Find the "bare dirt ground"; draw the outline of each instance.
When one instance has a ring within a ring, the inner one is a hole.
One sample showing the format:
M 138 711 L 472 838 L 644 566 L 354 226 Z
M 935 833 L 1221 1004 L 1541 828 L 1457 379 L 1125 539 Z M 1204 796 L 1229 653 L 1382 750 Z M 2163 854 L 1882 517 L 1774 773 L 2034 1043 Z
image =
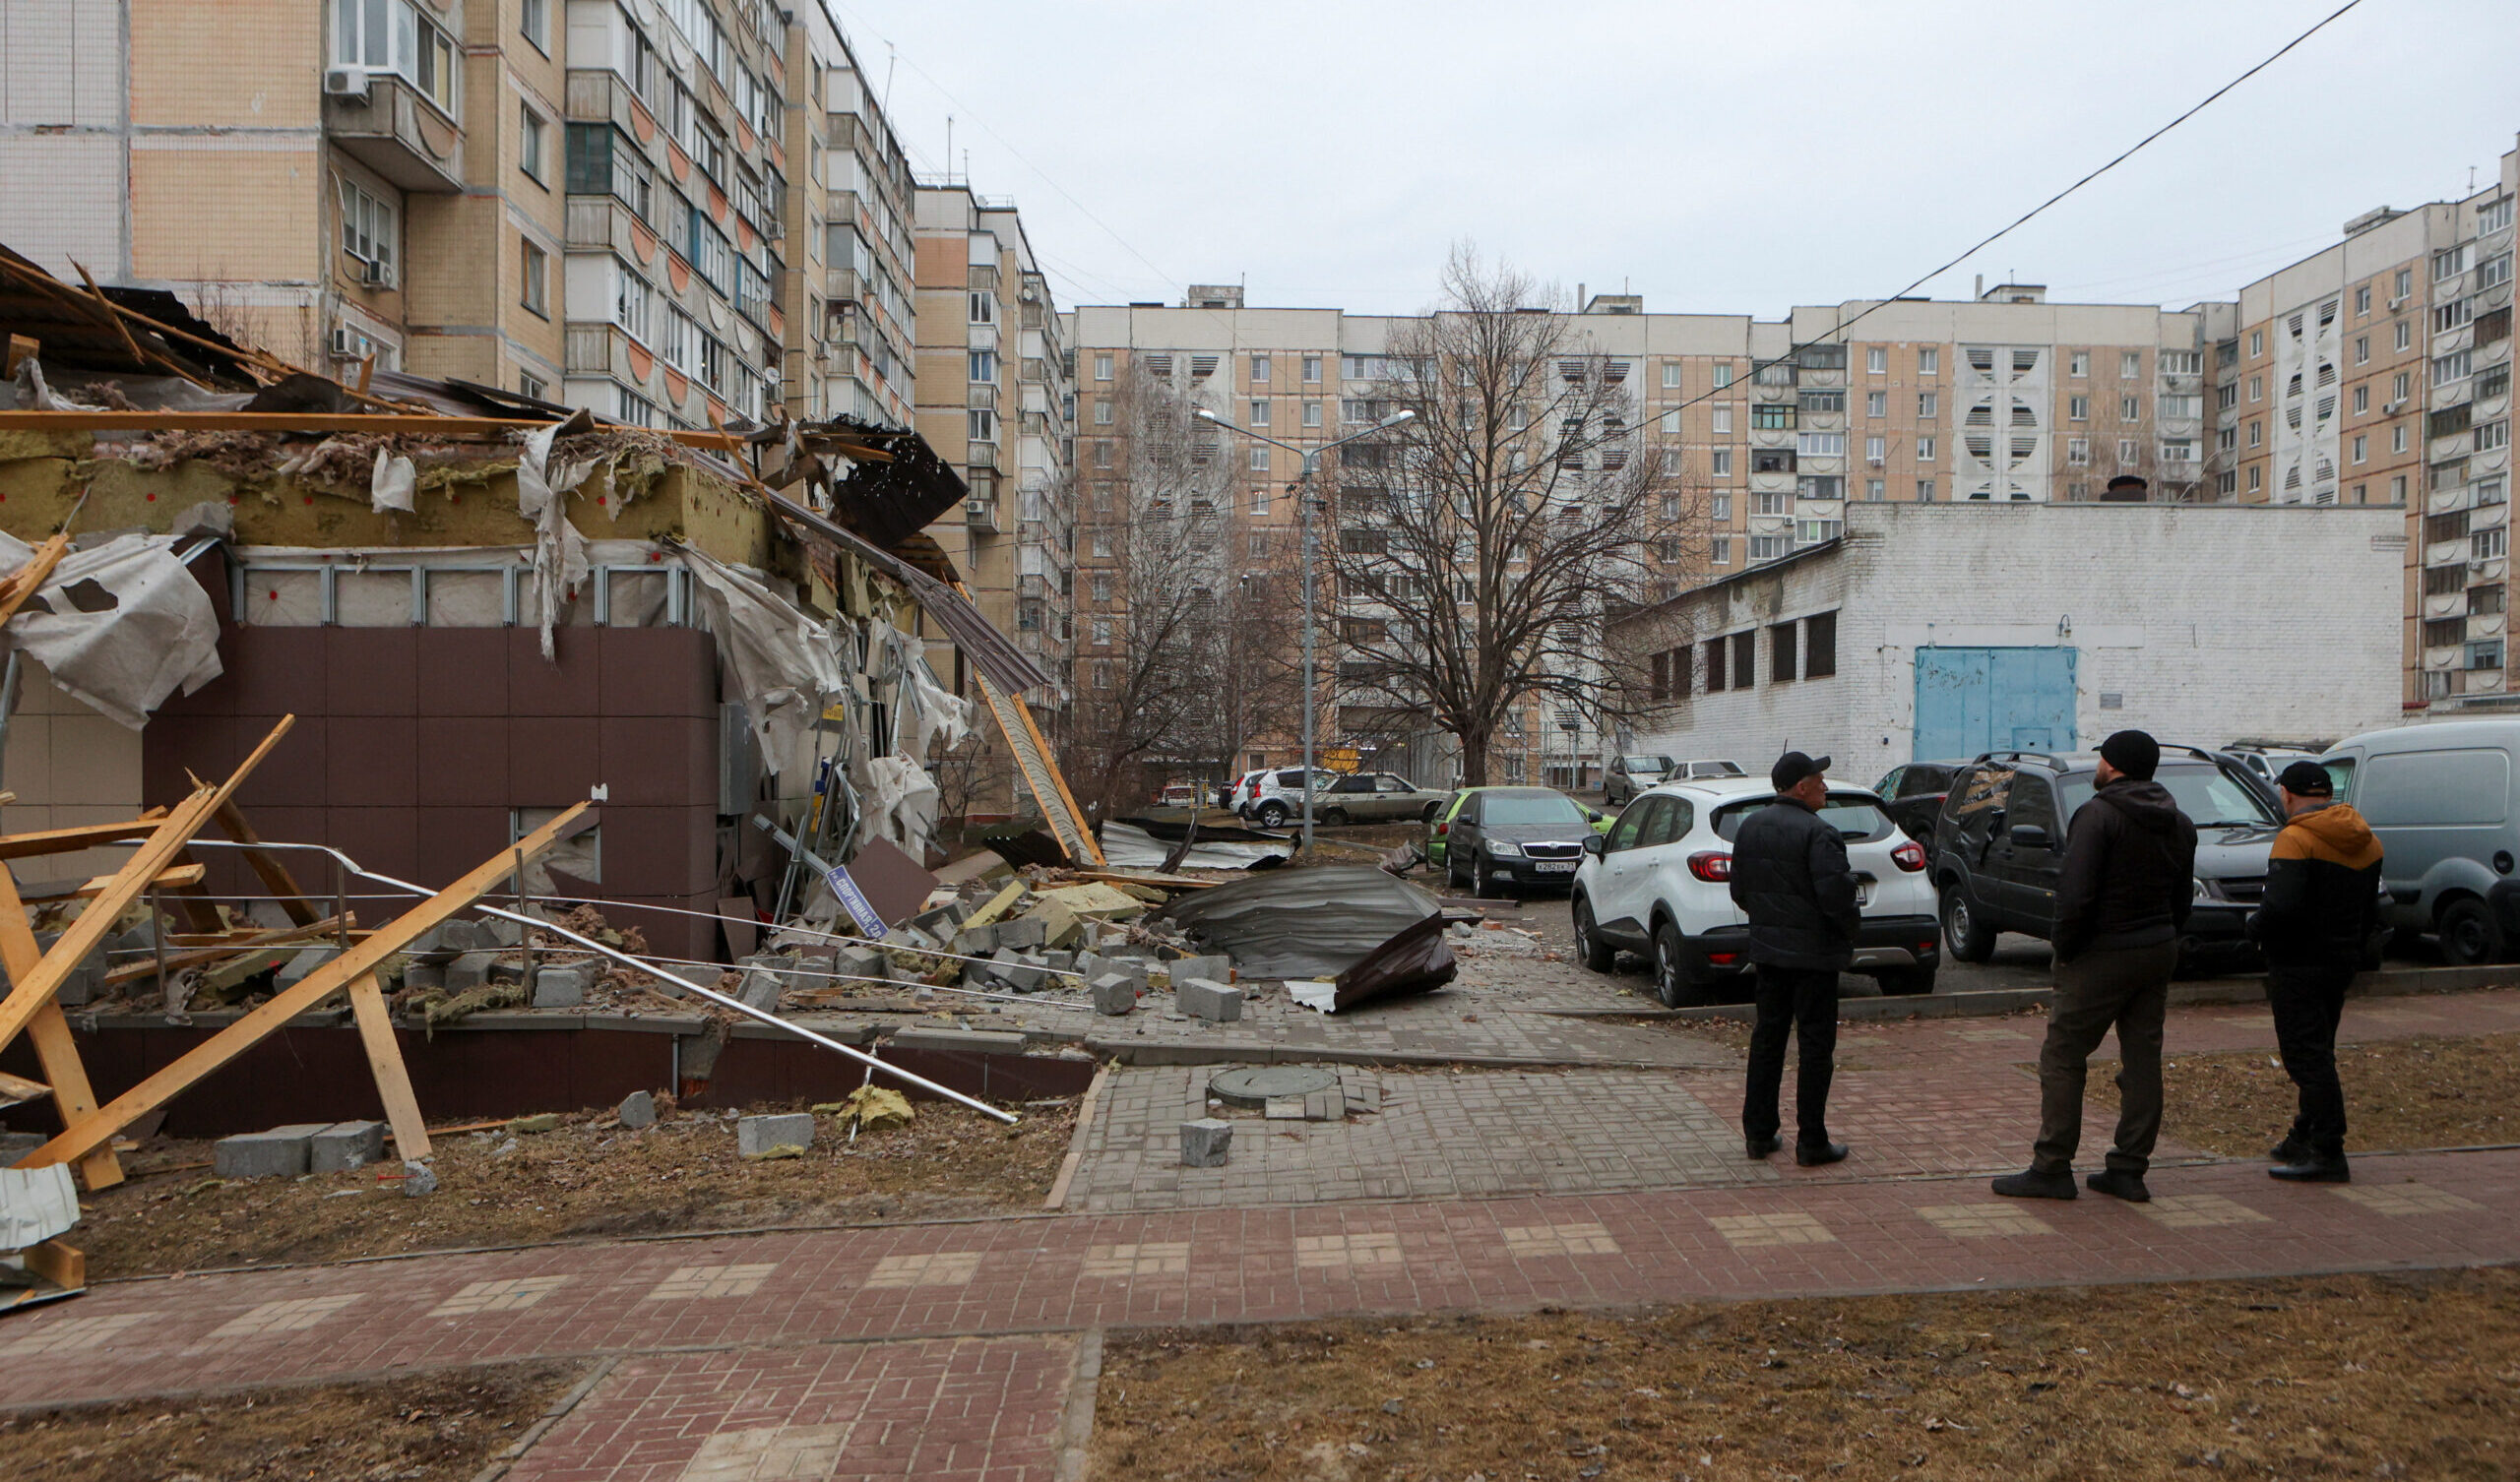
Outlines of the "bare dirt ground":
M 2337 1054 L 2348 1108 L 2348 1151 L 2483 1145 L 2520 1142 L 2520 1033 L 2474 1036 L 2428 1037 L 2340 1045 Z M 2260 1156 L 2290 1126 L 2298 1108 L 2298 1092 L 2272 1050 L 2178 1057 L 2165 1063 L 2165 1124 L 2181 1142 L 2229 1156 Z M 2088 1090 L 2095 1103 L 2116 1107 L 2115 1063 L 2094 1061 Z
M 477 1475 L 495 1452 L 518 1440 L 580 1376 L 579 1368 L 554 1365 L 523 1365 L 423 1375 L 378 1383 L 266 1390 L 195 1400 L 152 1399 L 0 1420 L 0 1451 L 15 1482 L 224 1482 L 271 1478 L 318 1478 L 333 1482 L 463 1482 Z
M 2047 1479 L 2191 1475 L 2504 1479 L 2520 1474 L 2520 1270 L 1697 1305 L 1627 1315 L 1433 1318 L 1396 1327 L 1367 1322 L 1115 1333 L 1098 1388 L 1095 1475 L 1227 1482 L 1366 1482 L 1630 1478 Z
M 923 1103 L 910 1127 L 862 1133 L 852 1145 L 827 1117 L 813 1146 L 801 1157 L 748 1162 L 737 1155 L 733 1120 L 712 1113 L 674 1114 L 645 1132 L 624 1131 L 606 1114 L 584 1117 L 541 1135 L 469 1134 L 435 1140 L 437 1192 L 421 1199 L 402 1198 L 400 1163 L 289 1180 L 221 1181 L 210 1175 L 211 1143 L 157 1138 L 124 1158 L 134 1179 L 87 1197 L 77 1236 L 95 1275 L 110 1276 L 603 1236 L 979 1214 L 1040 1206 L 1068 1145 L 1077 1104 L 1070 1100 L 1026 1107 L 1021 1125 L 1010 1129 L 963 1108 Z

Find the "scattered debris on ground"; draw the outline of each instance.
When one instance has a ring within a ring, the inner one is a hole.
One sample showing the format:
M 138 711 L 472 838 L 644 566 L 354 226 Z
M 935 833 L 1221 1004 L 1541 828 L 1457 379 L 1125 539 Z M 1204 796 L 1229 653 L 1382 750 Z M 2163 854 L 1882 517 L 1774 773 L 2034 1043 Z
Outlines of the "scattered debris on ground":
M 1013 1129 L 950 1103 L 920 1103 L 907 1126 L 871 1115 L 852 1142 L 843 1119 L 821 1115 L 811 1145 L 790 1156 L 751 1160 L 739 1155 L 734 1113 L 672 1111 L 647 1130 L 627 1130 L 612 1111 L 564 1118 L 554 1130 L 535 1135 L 526 1121 L 435 1139 L 437 1192 L 425 1200 L 398 1198 L 406 1171 L 399 1161 L 291 1179 L 222 1180 L 213 1172 L 211 1143 L 158 1138 L 124 1155 L 131 1182 L 88 1196 L 81 1231 L 93 1272 L 111 1276 L 616 1235 L 967 1215 L 1038 1208 L 1067 1149 L 1077 1104 L 1067 1100 L 1027 1106 Z
M 467 1482 L 521 1437 L 584 1376 L 579 1365 L 524 1364 L 413 1375 L 378 1382 L 266 1389 L 192 1400 L 150 1398 L 107 1405 L 15 1415 L 0 1422 L 0 1451 L 9 1455 L 11 1476 L 25 1482 L 220 1482 L 228 1479 L 295 1477 L 409 1482 Z
M 2461 1037 L 2423 1037 L 2339 1044 L 2337 1055 L 2348 1106 L 2348 1151 L 2508 1144 L 2520 1141 L 2520 1032 Z M 2298 1109 L 2298 1091 L 2271 1049 L 2204 1055 L 2172 1055 L 2165 1064 L 2165 1134 L 2190 1145 L 2234 1157 L 2258 1157 L 2289 1129 Z M 2094 1061 L 2087 1093 L 2094 1102 L 2114 1110 L 2116 1062 Z
M 1368 1479 L 1832 1478 L 2036 1479 L 2209 1473 L 2265 1477 L 2510 1478 L 2520 1456 L 2520 1269 L 1693 1305 L 1619 1315 L 1449 1318 L 1113 1332 L 1104 1353 L 1093 1441 L 1096 1475 L 1222 1481 L 1364 1482 Z

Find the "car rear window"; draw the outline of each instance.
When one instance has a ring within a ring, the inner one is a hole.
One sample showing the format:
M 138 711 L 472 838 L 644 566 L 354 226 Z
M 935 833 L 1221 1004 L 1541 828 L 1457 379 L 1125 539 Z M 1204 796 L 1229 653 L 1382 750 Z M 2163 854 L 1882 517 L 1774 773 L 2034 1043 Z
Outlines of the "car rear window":
M 1837 830 L 1846 842 L 1867 842 L 1885 838 L 1897 831 L 1895 824 L 1871 797 L 1853 794 L 1830 794 L 1826 805 L 1818 812 L 1821 820 Z M 1730 843 L 1735 838 L 1743 821 L 1751 814 L 1777 803 L 1773 796 L 1748 799 L 1719 807 L 1711 816 L 1712 826 L 1718 836 Z
M 1584 824 L 1587 820 L 1583 810 L 1568 797 L 1554 794 L 1498 794 L 1488 796 L 1480 805 L 1480 822 L 1482 826 Z

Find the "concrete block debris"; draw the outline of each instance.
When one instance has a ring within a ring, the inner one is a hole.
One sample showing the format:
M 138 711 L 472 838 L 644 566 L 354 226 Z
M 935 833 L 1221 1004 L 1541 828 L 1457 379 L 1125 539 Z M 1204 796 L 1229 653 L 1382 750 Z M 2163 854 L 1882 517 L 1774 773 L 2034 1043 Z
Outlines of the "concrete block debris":
M 347 1171 L 378 1161 L 383 1155 L 386 1129 L 383 1123 L 375 1121 L 352 1121 L 334 1124 L 313 1135 L 308 1143 L 309 1171 L 318 1173 Z
M 1045 978 L 1045 970 L 1024 955 L 1010 948 L 1003 948 L 990 958 L 989 976 L 1014 992 L 1028 993 L 1038 990 Z
M 658 1111 L 653 1094 L 645 1089 L 630 1094 L 618 1105 L 616 1116 L 625 1129 L 640 1130 L 655 1126 L 658 1120 Z
M 1231 983 L 1233 969 L 1230 957 L 1222 954 L 1176 957 L 1170 964 L 1171 981 L 1176 984 L 1191 978 L 1206 978 L 1222 983 Z
M 734 996 L 747 1007 L 762 1012 L 777 1012 L 780 998 L 786 987 L 785 977 L 779 972 L 757 968 L 745 973 Z
M 1216 1118 L 1202 1118 L 1183 1122 L 1179 1125 L 1182 1167 L 1222 1167 L 1228 1164 L 1233 1129 L 1232 1122 Z
M 598 977 L 599 963 L 591 959 L 570 963 L 537 963 L 532 987 L 532 1007 L 539 1009 L 577 1007 L 583 1005 L 587 994 Z
M 543 1113 L 510 1119 L 506 1124 L 506 1130 L 512 1133 L 529 1135 L 548 1133 L 557 1130 L 563 1120 L 557 1113 Z
M 985 957 L 995 952 L 999 944 L 997 929 L 991 924 L 976 927 L 965 927 L 956 934 L 952 942 L 952 950 L 959 955 L 974 957 Z
M 1121 972 L 1105 972 L 1096 977 L 1089 986 L 1097 1014 L 1116 1017 L 1131 1013 L 1135 1008 L 1144 980 Z
M 852 945 L 840 948 L 834 966 L 843 979 L 888 979 L 893 976 L 891 959 L 886 954 L 873 948 Z
M 466 992 L 481 986 L 490 980 L 493 967 L 497 965 L 499 955 L 495 950 L 480 949 L 462 952 L 445 965 L 445 990 L 451 994 Z
M 817 1121 L 810 1112 L 746 1116 L 737 1121 L 738 1151 L 741 1156 L 750 1159 L 798 1156 L 813 1143 Z
M 1240 1019 L 1244 997 L 1240 990 L 1213 979 L 1194 977 L 1179 981 L 1174 991 L 1176 1006 L 1189 1017 L 1217 1022 L 1230 1022 Z
M 413 1160 L 406 1160 L 403 1165 L 405 1174 L 402 1184 L 404 1196 L 411 1198 L 425 1197 L 434 1193 L 438 1186 L 437 1176 L 428 1164 Z
M 1002 922 L 998 926 L 996 935 L 1000 949 L 1038 949 L 1046 945 L 1047 923 L 1035 915 Z
M 214 1145 L 214 1172 L 220 1178 L 241 1179 L 299 1176 L 310 1171 L 311 1142 L 316 1134 L 327 1131 L 332 1124 L 291 1124 L 256 1133 L 237 1135 L 219 1140 Z
M 896 1031 L 887 1042 L 891 1048 L 906 1050 L 933 1050 L 972 1053 L 1020 1054 L 1024 1052 L 1026 1041 L 1020 1032 L 970 1030 L 914 1025 Z

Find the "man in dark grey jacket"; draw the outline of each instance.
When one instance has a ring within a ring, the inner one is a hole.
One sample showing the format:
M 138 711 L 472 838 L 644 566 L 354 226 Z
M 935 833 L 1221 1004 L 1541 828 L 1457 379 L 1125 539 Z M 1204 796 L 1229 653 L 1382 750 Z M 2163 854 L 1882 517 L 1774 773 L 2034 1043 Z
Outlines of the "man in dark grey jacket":
M 1788 1031 L 1798 1040 L 1796 1163 L 1807 1167 L 1843 1160 L 1849 1148 L 1827 1139 L 1826 1103 L 1833 1073 L 1840 970 L 1850 964 L 1860 917 L 1858 886 L 1842 836 L 1818 812 L 1826 803 L 1825 772 L 1830 760 L 1788 751 L 1771 770 L 1779 801 L 1749 814 L 1733 839 L 1730 883 L 1731 897 L 1748 918 L 1748 952 L 1756 972 L 1756 1021 L 1749 1048 L 1742 1121 L 1747 1156 L 1761 1160 L 1779 1149 L 1781 1081 Z
M 2135 1203 L 2151 1199 L 2144 1178 L 2160 1127 L 2163 1100 L 2162 1058 L 2168 987 L 2178 958 L 2178 939 L 2192 907 L 2197 830 L 2155 777 L 2161 748 L 2145 731 L 2115 732 L 2101 745 L 2095 794 L 2070 819 L 2058 882 L 2053 947 L 2055 991 L 2040 1062 L 2042 1123 L 2030 1169 L 1993 1180 L 1993 1193 L 2015 1197 L 2072 1199 L 2078 1194 L 2071 1165 L 2079 1143 L 2088 1058 L 2113 1026 L 2119 1040 L 2121 1113 L 2106 1170 L 2089 1176 L 2088 1188 Z

